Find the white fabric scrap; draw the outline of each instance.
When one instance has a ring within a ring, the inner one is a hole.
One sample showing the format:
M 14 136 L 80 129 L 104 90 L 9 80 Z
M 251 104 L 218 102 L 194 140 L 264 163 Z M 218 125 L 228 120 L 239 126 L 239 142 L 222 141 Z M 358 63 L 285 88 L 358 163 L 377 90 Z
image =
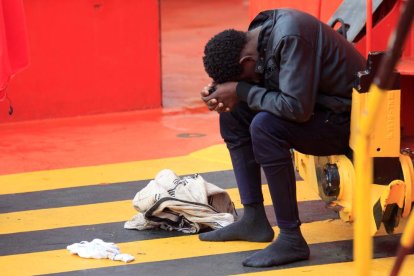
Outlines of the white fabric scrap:
M 79 243 L 75 243 L 67 246 L 67 250 L 69 250 L 71 254 L 76 254 L 82 258 L 105 259 L 107 258 L 113 260 L 118 261 L 122 261 L 128 263 L 134 260 L 134 257 L 128 254 L 121 254 L 119 247 L 113 243 L 109 242 L 105 242 L 100 239 L 95 239 L 90 242 L 86 241 L 82 241 Z

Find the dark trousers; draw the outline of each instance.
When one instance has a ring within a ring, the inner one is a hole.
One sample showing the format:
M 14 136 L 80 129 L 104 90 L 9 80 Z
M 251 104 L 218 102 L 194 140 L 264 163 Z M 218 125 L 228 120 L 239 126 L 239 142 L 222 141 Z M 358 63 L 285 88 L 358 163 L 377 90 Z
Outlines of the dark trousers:
M 302 153 L 320 156 L 343 154 L 348 151 L 350 124 L 349 114 L 335 114 L 329 111 L 316 110 L 309 121 L 303 123 L 299 123 L 286 120 L 265 111 L 257 112 L 250 110 L 247 104 L 240 102 L 233 111 L 220 114 L 220 128 L 221 134 L 229 150 L 242 203 L 247 204 L 263 202 L 263 197 L 261 187 L 260 167 L 262 167 L 267 179 L 279 228 L 293 228 L 300 225 L 296 195 L 296 185 L 294 169 L 290 150 L 294 149 Z

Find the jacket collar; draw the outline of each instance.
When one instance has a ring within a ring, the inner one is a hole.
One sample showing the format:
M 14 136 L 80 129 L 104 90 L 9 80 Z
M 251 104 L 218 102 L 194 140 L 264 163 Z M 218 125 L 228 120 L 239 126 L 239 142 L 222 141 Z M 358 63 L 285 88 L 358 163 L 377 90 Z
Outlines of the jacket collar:
M 255 69 L 256 73 L 263 74 L 265 69 L 265 59 L 267 48 L 268 43 L 273 27 L 276 22 L 276 16 L 277 10 L 269 10 L 260 13 L 255 17 L 249 26 L 248 30 L 252 30 L 256 28 L 261 26 L 261 30 L 258 39 L 258 44 L 257 49 L 259 53 L 259 59 L 256 64 L 256 68 Z

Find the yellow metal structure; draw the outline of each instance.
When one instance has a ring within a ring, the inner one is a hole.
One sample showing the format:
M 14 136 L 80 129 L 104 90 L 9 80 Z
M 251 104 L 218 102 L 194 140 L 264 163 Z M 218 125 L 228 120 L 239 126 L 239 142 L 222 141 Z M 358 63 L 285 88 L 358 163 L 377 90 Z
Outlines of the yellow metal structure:
M 400 241 L 400 246 L 397 253 L 397 257 L 395 261 L 394 265 L 390 274 L 390 276 L 397 276 L 401 270 L 402 264 L 405 258 L 411 251 L 414 246 L 414 212 L 412 212 L 409 218 L 406 226 Z M 405 157 L 400 159 L 404 169 L 404 175 L 410 176 L 409 181 L 413 182 L 414 173 L 413 166 L 405 165 L 408 163 L 409 165 L 410 159 L 408 156 L 403 156 Z M 407 188 L 408 188 L 406 193 L 405 204 L 409 204 L 414 198 L 413 194 L 414 190 L 412 186 L 408 185 Z M 408 215 L 409 211 L 404 210 L 403 217 Z M 408 196 L 411 195 L 411 197 Z
M 351 148 L 355 150 L 356 145 L 357 135 L 363 134 L 358 131 L 358 124 L 362 123 L 362 119 L 367 113 L 367 105 L 370 100 L 379 101 L 379 112 L 366 120 L 372 120 L 369 124 L 372 125 L 371 129 L 366 131 L 363 135 L 368 135 L 369 142 L 368 145 L 368 152 L 370 157 L 400 157 L 400 112 L 401 90 L 390 90 L 385 93 L 377 91 L 371 91 L 367 93 L 360 93 L 354 89 L 352 97 L 351 128 L 350 144 Z M 366 125 L 360 128 L 368 126 L 368 121 Z
M 414 245 L 414 212 L 410 217 L 408 222 L 406 226 L 406 229 L 403 234 L 401 239 L 401 243 L 404 247 L 408 248 L 412 248 Z
M 414 177 L 413 162 L 410 156 L 401 152 L 400 145 L 401 140 L 400 133 L 400 90 L 382 90 L 373 84 L 368 93 L 360 93 L 354 89 L 352 102 L 350 146 L 353 150 L 354 156 L 353 160 L 344 155 L 332 156 L 312 156 L 295 152 L 296 169 L 307 184 L 312 186 L 330 206 L 337 209 L 342 220 L 354 222 L 355 232 L 355 240 L 354 255 L 356 262 L 356 270 L 363 274 L 370 270 L 370 261 L 372 257 L 372 241 L 370 237 L 376 233 L 382 222 L 388 233 L 392 233 L 401 218 L 406 218 L 410 213 L 414 197 Z M 374 183 L 373 172 L 373 158 L 397 158 L 401 166 L 402 179 L 394 179 L 387 183 Z M 323 188 L 328 180 L 324 179 L 327 165 L 334 165 L 338 172 L 339 180 L 339 190 L 334 196 L 325 194 Z
M 392 157 L 399 158 L 403 176 L 403 180 L 394 179 L 398 182 L 391 181 L 388 185 L 381 185 L 370 180 L 371 187 L 369 192 L 364 192 L 364 204 L 369 204 L 369 209 L 373 210 L 376 203 L 379 202 L 383 213 L 388 205 L 395 204 L 402 210 L 401 217 L 404 218 L 408 217 L 411 209 L 411 205 L 414 200 L 414 175 L 412 161 L 409 155 L 400 152 L 400 112 L 401 90 L 395 90 L 360 93 L 354 89 L 351 118 L 351 130 L 350 145 L 354 152 L 357 150 L 356 142 L 357 138 L 357 134 L 362 135 L 358 129 L 358 123 L 362 123 L 362 119 L 366 114 L 366 105 L 375 95 L 383 98 L 383 100 L 377 99 L 380 102 L 379 107 L 379 112 L 369 120 L 377 119 L 373 122 L 372 129 L 362 133 L 369 140 L 366 145 L 368 149 L 365 155 L 371 158 L 378 157 Z M 356 180 L 355 175 L 355 170 L 353 162 L 346 155 L 326 156 L 318 156 L 306 155 L 295 151 L 295 161 L 297 170 L 301 176 L 315 191 L 319 192 L 321 198 L 328 202 L 330 206 L 337 208 L 341 218 L 345 221 L 354 221 L 354 189 Z M 335 197 L 326 197 L 321 191 L 317 171 L 323 170 L 324 164 L 335 164 L 338 169 L 340 181 L 340 185 L 339 194 Z M 371 234 L 375 234 L 379 227 L 376 223 L 374 217 L 375 215 L 373 211 L 369 219 L 373 223 L 370 228 Z M 366 166 L 361 173 L 366 176 L 369 170 Z

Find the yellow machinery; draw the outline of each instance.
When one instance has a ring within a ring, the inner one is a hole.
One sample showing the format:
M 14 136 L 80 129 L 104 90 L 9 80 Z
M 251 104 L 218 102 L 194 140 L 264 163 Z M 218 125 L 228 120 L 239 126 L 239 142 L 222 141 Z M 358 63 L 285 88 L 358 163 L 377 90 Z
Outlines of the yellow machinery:
M 376 118 L 368 147 L 369 155 L 374 161 L 370 198 L 365 199 L 371 202 L 371 234 L 375 234 L 382 224 L 388 233 L 392 233 L 394 229 L 398 225 L 400 218 L 406 218 L 410 213 L 414 199 L 414 190 L 413 149 L 401 149 L 400 144 L 401 140 L 400 133 L 400 108 L 401 92 L 398 88 L 398 75 L 394 73 L 394 83 L 392 89 L 386 91 L 384 100 L 380 104 L 379 112 Z M 341 218 L 345 221 L 354 221 L 354 192 L 356 180 L 352 152 L 346 155 L 324 156 L 312 156 L 295 152 L 295 163 L 300 176 L 309 184 L 313 186 L 323 200 L 327 202 L 331 207 L 338 210 Z M 356 124 L 361 120 L 371 93 L 368 93 L 369 85 L 367 85 L 372 79 L 383 53 L 371 53 L 368 59 L 369 69 L 359 74 L 357 84 L 353 91 L 351 121 L 351 131 L 350 146 L 355 151 L 356 137 Z

